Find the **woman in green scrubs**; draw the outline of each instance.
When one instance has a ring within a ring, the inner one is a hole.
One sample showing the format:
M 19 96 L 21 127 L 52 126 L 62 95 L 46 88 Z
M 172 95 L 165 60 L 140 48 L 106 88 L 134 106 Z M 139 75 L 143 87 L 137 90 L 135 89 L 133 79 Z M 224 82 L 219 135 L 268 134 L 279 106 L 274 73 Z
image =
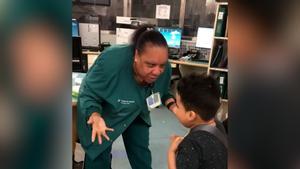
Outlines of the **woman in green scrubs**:
M 170 110 L 174 107 L 175 100 L 169 92 L 169 88 L 171 75 L 171 67 L 168 61 L 168 48 L 167 43 L 163 36 L 158 32 L 146 26 L 144 26 L 136 30 L 132 38 L 132 43 L 129 45 L 119 45 L 111 47 L 102 52 L 88 72 L 80 88 L 78 102 L 78 132 L 81 143 L 86 153 L 85 160 L 85 169 L 111 169 L 111 151 L 113 141 L 122 135 L 127 154 L 130 164 L 133 169 L 151 169 L 151 153 L 149 149 L 149 128 L 151 125 L 149 106 L 150 105 L 160 99 Z M 146 99 L 153 94 L 157 95 L 147 104 Z

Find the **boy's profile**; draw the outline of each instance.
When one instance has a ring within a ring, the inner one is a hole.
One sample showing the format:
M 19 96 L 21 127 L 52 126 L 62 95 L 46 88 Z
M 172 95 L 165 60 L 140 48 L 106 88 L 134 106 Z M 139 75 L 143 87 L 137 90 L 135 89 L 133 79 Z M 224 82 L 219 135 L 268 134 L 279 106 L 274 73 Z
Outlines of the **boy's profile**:
M 218 83 L 213 77 L 205 75 L 191 74 L 191 75 L 184 77 L 178 82 L 176 96 L 176 107 L 173 109 L 175 114 L 178 119 L 185 127 L 190 128 L 190 131 L 186 137 L 173 136 L 171 139 L 171 144 L 168 151 L 168 165 L 169 169 L 227 169 L 227 145 L 225 133 L 221 130 L 219 128 L 215 119 L 216 113 L 220 106 L 220 92 Z

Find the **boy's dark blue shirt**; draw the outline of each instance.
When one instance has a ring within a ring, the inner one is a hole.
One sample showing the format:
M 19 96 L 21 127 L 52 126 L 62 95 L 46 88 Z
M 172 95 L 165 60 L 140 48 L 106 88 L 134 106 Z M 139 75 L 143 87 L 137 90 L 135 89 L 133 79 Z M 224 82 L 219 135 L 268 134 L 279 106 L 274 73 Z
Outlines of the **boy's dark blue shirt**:
M 198 130 L 200 131 L 191 132 L 187 135 L 179 145 L 176 157 L 176 163 L 177 169 L 227 169 L 227 156 L 228 156 L 226 147 L 224 145 L 217 137 L 212 134 L 205 131 Z

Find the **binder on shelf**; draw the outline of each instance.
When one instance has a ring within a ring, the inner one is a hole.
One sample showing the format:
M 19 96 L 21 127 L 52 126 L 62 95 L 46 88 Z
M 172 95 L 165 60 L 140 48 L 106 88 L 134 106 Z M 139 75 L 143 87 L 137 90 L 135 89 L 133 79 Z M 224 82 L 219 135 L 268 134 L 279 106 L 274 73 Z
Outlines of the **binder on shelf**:
M 225 35 L 227 21 L 227 17 L 228 11 L 227 6 L 221 5 L 220 4 L 218 12 L 216 17 L 217 17 L 215 32 L 215 36 L 220 37 L 224 37 Z
M 227 18 L 226 24 L 225 37 L 228 37 L 228 20 Z
M 222 58 L 223 52 L 223 45 L 221 44 L 217 46 L 217 51 L 214 57 L 212 62 L 211 63 L 211 67 L 217 67 L 220 62 Z
M 228 89 L 226 84 L 226 86 L 224 95 L 224 99 L 228 99 Z
M 228 59 L 227 55 L 224 55 L 224 56 L 218 66 L 219 68 L 223 68 L 227 69 Z
M 227 99 L 227 74 L 225 73 L 220 73 L 218 77 L 219 84 L 220 90 L 220 92 L 221 98 L 226 99 Z
M 218 63 L 217 67 L 222 68 L 227 68 L 228 59 L 227 48 L 227 43 L 223 43 L 222 47 L 223 45 L 222 56 L 219 63 Z

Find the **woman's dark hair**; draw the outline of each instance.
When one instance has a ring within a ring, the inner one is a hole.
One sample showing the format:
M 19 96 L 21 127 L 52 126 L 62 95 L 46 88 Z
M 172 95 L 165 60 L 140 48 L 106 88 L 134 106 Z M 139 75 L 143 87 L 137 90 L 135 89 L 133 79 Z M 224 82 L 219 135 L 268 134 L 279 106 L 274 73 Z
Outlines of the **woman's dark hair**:
M 193 111 L 197 113 L 203 120 L 208 121 L 214 118 L 220 106 L 220 91 L 219 86 L 217 80 L 212 77 L 205 74 L 197 74 L 193 73 L 180 79 L 180 80 L 177 85 L 177 91 L 186 110 L 189 111 Z
M 149 43 L 156 46 L 168 48 L 167 42 L 166 41 L 162 34 L 154 29 L 154 27 L 150 25 L 144 25 L 140 27 L 134 32 L 134 33 L 131 40 L 131 43 L 138 52 L 141 53 L 144 51 L 146 45 Z

